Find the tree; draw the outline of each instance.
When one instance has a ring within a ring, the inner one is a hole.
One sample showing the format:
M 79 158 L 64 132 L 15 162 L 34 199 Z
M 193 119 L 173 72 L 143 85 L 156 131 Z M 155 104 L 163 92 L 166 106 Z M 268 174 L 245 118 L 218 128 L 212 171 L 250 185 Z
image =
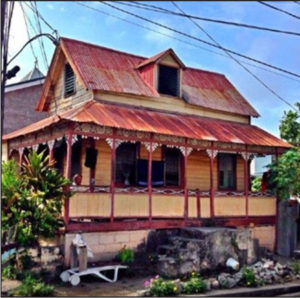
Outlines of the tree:
M 300 197 L 300 124 L 298 119 L 300 118 L 300 103 L 296 103 L 297 110 L 296 112 L 292 111 L 285 112 L 279 128 L 281 137 L 293 146 L 292 148 L 281 155 L 278 160 L 269 166 L 271 173 L 271 180 L 274 185 L 274 190 L 278 195 L 280 199 L 287 199 L 293 196 Z
M 62 205 L 65 198 L 71 195 L 69 190 L 66 191 L 66 187 L 70 185 L 70 181 L 59 174 L 53 167 L 53 163 L 49 163 L 49 156 L 45 156 L 44 152 L 38 153 L 32 150 L 27 157 L 24 157 L 25 161 L 22 165 L 22 171 L 18 174 L 18 167 L 11 160 L 8 164 L 3 163 L 3 170 L 7 170 L 4 174 L 4 185 L 2 179 L 2 188 L 4 187 L 5 191 L 2 195 L 2 212 L 3 210 L 2 224 L 8 226 L 13 222 L 17 227 L 16 234 L 16 238 L 19 244 L 27 246 L 36 244 L 39 237 L 41 236 L 49 238 L 54 237 L 55 233 L 59 227 L 63 225 L 61 214 Z

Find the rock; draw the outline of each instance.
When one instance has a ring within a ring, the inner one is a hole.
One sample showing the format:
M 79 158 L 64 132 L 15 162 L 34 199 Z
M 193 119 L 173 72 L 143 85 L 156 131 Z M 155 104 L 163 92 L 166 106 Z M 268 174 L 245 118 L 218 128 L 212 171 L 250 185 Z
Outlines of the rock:
M 149 297 L 150 295 L 150 289 L 146 289 L 142 290 L 138 290 L 137 292 L 137 296 L 142 297 Z
M 219 289 L 220 285 L 217 279 L 213 279 L 211 282 L 211 288 L 214 289 Z
M 274 262 L 272 261 L 267 261 L 263 264 L 263 268 L 270 269 L 268 268 L 273 269 L 274 267 Z
M 227 273 L 221 273 L 218 277 L 218 281 L 221 287 L 224 288 L 230 288 L 228 289 L 235 287 L 238 283 L 238 282 L 235 278 L 231 277 L 231 275 Z

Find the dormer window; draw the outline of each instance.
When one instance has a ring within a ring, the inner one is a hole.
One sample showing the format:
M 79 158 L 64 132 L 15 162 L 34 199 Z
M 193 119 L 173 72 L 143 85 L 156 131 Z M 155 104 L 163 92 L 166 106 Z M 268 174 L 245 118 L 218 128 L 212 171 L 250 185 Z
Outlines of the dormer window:
M 159 93 L 178 97 L 179 95 L 179 69 L 174 67 L 171 67 L 163 65 L 158 65 L 158 91 Z
M 70 65 L 69 64 L 65 64 L 64 75 L 64 96 L 66 97 L 71 95 L 75 93 L 75 76 L 73 71 Z

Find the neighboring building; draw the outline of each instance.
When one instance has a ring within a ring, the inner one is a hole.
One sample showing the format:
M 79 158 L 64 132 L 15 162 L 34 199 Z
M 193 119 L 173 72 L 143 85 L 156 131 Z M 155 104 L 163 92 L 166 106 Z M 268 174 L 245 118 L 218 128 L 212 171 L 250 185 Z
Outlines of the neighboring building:
M 42 93 L 42 90 L 45 79 L 45 77 L 39 70 L 35 65 L 32 71 L 27 74 L 23 79 L 16 83 L 5 86 L 5 104 L 4 113 L 3 134 L 6 134 L 26 126 L 47 117 L 47 113 L 43 113 L 35 111 L 35 107 L 39 100 Z M 7 149 L 4 141 L 2 148 L 2 160 L 7 160 Z
M 279 154 L 291 146 L 256 126 L 251 125 L 251 117 L 259 117 L 258 113 L 242 96 L 223 74 L 186 67 L 171 48 L 148 59 L 138 56 L 67 38 L 62 38 L 54 54 L 37 110 L 50 113 L 50 117 L 4 136 L 9 145 L 9 153 L 24 155 L 24 148 L 44 146 L 47 142 L 51 158 L 56 158 L 56 167 L 69 178 L 80 172 L 82 176 L 82 185 L 72 187 L 76 194 L 65 202 L 64 214 L 65 228 L 65 259 L 67 264 L 70 244 L 74 232 L 81 231 L 94 252 L 102 257 L 119 249 L 125 244 L 130 247 L 136 247 L 147 235 L 151 229 L 157 229 L 209 225 L 237 227 L 242 226 L 252 227 L 254 236 L 260 239 L 260 244 L 273 250 L 276 236 L 276 198 L 269 193 L 250 193 L 249 188 L 249 162 L 254 154 Z

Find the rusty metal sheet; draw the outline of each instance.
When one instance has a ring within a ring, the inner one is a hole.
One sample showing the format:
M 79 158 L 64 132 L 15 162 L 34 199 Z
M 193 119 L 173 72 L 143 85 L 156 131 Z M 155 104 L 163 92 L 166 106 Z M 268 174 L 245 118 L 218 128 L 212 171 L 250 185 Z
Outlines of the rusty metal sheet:
M 104 126 L 147 132 L 177 136 L 211 141 L 252 145 L 280 147 L 290 147 L 290 145 L 280 139 L 257 127 L 252 125 L 208 118 L 190 115 L 182 115 L 156 111 L 139 108 L 127 107 L 100 103 L 91 101 L 79 107 L 65 112 L 57 116 L 53 116 L 38 122 L 3 137 L 6 140 L 40 130 L 46 127 L 56 123 L 60 120 L 68 120 L 74 122 L 88 122 Z
M 134 95 L 152 97 L 159 97 L 158 93 L 153 87 L 153 82 L 148 82 L 147 79 L 142 77 L 141 72 L 136 68 L 155 61 L 169 52 L 176 56 L 172 49 L 164 51 L 150 58 L 146 58 L 83 42 L 66 38 L 61 38 L 63 45 L 67 52 L 69 57 L 75 65 L 78 72 L 87 87 L 92 90 L 100 90 L 110 92 L 133 94 Z M 257 112 L 227 79 L 224 75 L 217 73 L 191 68 L 187 68 L 183 65 L 183 75 L 182 79 L 183 99 L 191 104 L 211 109 L 256 117 L 260 115 Z

